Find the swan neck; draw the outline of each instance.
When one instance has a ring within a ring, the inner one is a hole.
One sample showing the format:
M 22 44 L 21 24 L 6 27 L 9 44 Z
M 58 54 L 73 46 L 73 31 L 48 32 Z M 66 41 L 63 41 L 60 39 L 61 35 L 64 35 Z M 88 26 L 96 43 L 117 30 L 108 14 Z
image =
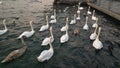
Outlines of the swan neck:
M 101 27 L 99 27 L 99 29 L 97 38 L 98 40 L 100 35 L 101 29 Z
M 86 23 L 85 23 L 86 25 L 88 21 L 88 17 L 86 17 Z
M 74 15 L 74 21 L 76 19 L 76 15 Z
M 97 31 L 98 25 L 97 25 L 94 32 L 95 34 Z
M 30 22 L 31 30 L 34 31 L 34 29 L 32 23 L 33 22 Z
M 95 14 L 95 10 L 93 10 L 93 15 L 92 16 L 96 15 Z
M 96 24 L 98 23 L 98 19 L 97 17 Z
M 26 46 L 26 44 L 23 38 L 24 37 L 21 38 L 22 46 Z
M 6 30 L 7 28 L 6 23 L 5 25 L 6 20 L 3 20 L 3 23 Z
M 53 37 L 53 32 L 51 28 L 50 32 L 52 39 Z
M 50 41 L 49 46 L 50 44 L 50 49 L 53 49 L 53 47 Z
M 48 26 L 48 16 L 46 16 L 46 23 Z
M 67 24 L 66 30 L 66 34 L 68 34 L 68 26 Z
M 56 10 L 54 10 L 54 20 L 56 17 Z

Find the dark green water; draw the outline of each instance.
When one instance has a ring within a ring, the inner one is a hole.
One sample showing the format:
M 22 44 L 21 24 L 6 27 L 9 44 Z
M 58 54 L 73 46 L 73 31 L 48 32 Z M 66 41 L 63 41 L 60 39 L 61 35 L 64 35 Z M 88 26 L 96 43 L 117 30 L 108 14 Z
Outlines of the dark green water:
M 44 4 L 40 4 L 40 3 L 33 0 L 19 0 L 19 4 L 16 0 L 5 0 L 4 3 L 5 1 L 4 7 L 0 7 L 0 29 L 4 28 L 3 27 L 2 22 L 3 18 L 7 18 L 7 25 L 9 29 L 9 31 L 5 34 L 1 36 L 0 37 L 0 61 L 1 61 L 12 51 L 21 47 L 21 41 L 16 39 L 22 32 L 26 30 L 30 30 L 29 23 L 28 23 L 32 18 L 34 22 L 33 25 L 34 27 L 36 32 L 31 38 L 25 39 L 25 41 L 27 45 L 27 49 L 24 55 L 19 58 L 12 61 L 8 63 L 0 64 L 0 68 L 120 68 L 120 25 L 117 23 L 120 23 L 120 22 L 102 13 L 97 11 L 96 15 L 100 18 L 99 22 L 98 22 L 100 27 L 102 27 L 102 31 L 100 35 L 100 40 L 102 41 L 103 45 L 104 46 L 102 50 L 98 52 L 93 48 L 92 43 L 94 42 L 89 39 L 90 34 L 93 32 L 92 23 L 93 25 L 94 21 L 91 21 L 91 15 L 89 16 L 89 20 L 88 24 L 89 26 L 89 30 L 85 31 L 82 29 L 84 25 L 84 21 L 85 19 L 83 15 L 84 12 L 86 11 L 87 7 L 85 7 L 85 10 L 81 11 L 81 20 L 76 22 L 78 23 L 74 25 L 69 25 L 69 41 L 63 44 L 60 44 L 60 37 L 66 32 L 61 32 L 60 29 L 64 24 L 65 26 L 65 17 L 67 16 L 69 17 L 69 21 L 74 18 L 73 17 L 74 13 L 76 13 L 77 9 L 77 7 L 69 6 L 69 9 L 65 12 L 62 11 L 68 6 L 66 5 L 58 5 L 53 7 L 53 6 L 48 4 L 43 6 L 39 6 Z M 49 46 L 43 47 L 41 47 L 41 42 L 42 44 L 43 39 L 50 36 L 49 30 L 42 32 L 38 31 L 40 27 L 44 24 L 45 24 L 45 15 L 48 14 L 49 16 L 53 14 L 52 9 L 54 8 L 58 9 L 57 10 L 57 23 L 55 24 L 49 24 L 54 27 L 53 28 L 53 32 L 55 40 L 54 41 L 52 45 L 53 45 L 54 49 L 54 54 L 52 58 L 48 61 L 46 61 L 42 63 L 38 62 L 36 58 L 44 49 L 49 49 Z M 79 35 L 75 36 L 73 33 L 74 28 L 79 28 Z M 16 23 L 13 23 L 14 19 Z

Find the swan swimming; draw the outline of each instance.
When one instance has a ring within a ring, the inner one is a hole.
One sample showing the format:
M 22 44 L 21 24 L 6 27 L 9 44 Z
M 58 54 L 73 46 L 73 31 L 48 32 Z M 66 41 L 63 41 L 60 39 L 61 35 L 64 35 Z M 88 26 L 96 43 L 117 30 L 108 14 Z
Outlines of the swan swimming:
M 93 10 L 92 19 L 93 20 L 97 20 L 97 17 L 95 17 L 95 10 Z
M 66 31 L 68 24 L 68 18 L 66 18 L 66 25 L 61 28 L 60 30 L 62 31 Z
M 101 27 L 99 27 L 98 35 L 97 36 L 93 43 L 93 47 L 96 49 L 102 49 L 103 48 L 103 44 L 102 43 L 99 39 L 99 36 L 101 31 Z
M 97 31 L 98 26 L 97 24 L 94 32 L 94 34 L 93 32 L 90 36 L 91 41 L 92 40 L 96 39 L 97 35 L 96 31 Z
M 31 31 L 25 31 L 17 38 L 22 38 L 20 37 L 24 36 L 28 38 L 32 36 L 35 32 L 32 25 L 33 21 L 31 21 L 29 22 L 31 27 Z
M 96 21 L 92 26 L 94 29 L 97 25 L 98 27 L 98 18 L 96 18 Z
M 78 6 L 79 4 L 79 9 L 78 7 L 79 10 L 83 10 L 84 8 L 80 6 L 81 4 L 81 2 L 79 2 Z
M 71 20 L 70 24 L 75 24 L 76 22 L 76 14 L 74 14 L 74 18 L 75 19 Z
M 56 18 L 56 10 L 54 8 L 54 15 L 50 15 L 52 16 L 49 18 L 53 19 Z
M 54 8 L 54 15 L 51 16 L 52 21 L 51 19 L 49 23 L 56 23 L 57 22 L 56 17 L 56 10 Z
M 67 42 L 69 39 L 68 30 L 68 26 L 67 24 L 66 33 L 67 34 L 62 35 L 60 39 L 60 42 L 63 43 Z M 67 20 L 69 19 L 67 18 L 66 18 Z
M 46 17 L 46 25 L 44 25 L 41 27 L 39 31 L 44 31 L 48 29 L 49 28 L 48 17 L 47 15 Z
M 90 9 L 90 5 L 88 8 L 87 14 L 90 15 L 91 14 Z
M 51 25 L 50 30 L 50 32 L 51 36 L 44 39 L 42 42 L 41 46 L 45 46 L 49 44 L 51 38 L 51 44 L 54 40 L 53 31 L 51 30 L 53 30 Z
M 50 48 L 47 50 L 43 50 L 39 56 L 38 55 L 37 59 L 39 62 L 45 62 L 43 61 L 48 60 L 53 56 L 54 52 L 53 47 L 51 42 L 51 38 L 50 37 L 49 42 Z
M 5 29 L 4 30 L 0 30 L 0 35 L 1 35 L 5 34 L 8 30 L 8 29 L 5 23 L 6 21 L 4 18 L 3 23 Z
M 89 28 L 87 22 L 88 24 L 88 16 L 86 16 L 85 26 L 84 24 L 83 28 L 84 30 L 88 30 Z
M 14 59 L 18 58 L 24 54 L 26 50 L 27 47 L 23 39 L 23 37 L 21 37 L 22 45 L 22 47 L 18 49 L 13 51 L 9 54 L 8 55 L 5 59 L 0 62 L 2 63 L 8 62 Z

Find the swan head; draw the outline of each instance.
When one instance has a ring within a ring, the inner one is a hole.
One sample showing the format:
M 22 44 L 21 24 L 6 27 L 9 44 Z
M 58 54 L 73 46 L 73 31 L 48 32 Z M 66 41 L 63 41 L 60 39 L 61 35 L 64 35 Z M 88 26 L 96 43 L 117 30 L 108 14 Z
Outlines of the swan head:
M 88 21 L 88 16 L 86 16 L 86 24 Z
M 50 31 L 52 31 L 52 25 L 50 28 Z

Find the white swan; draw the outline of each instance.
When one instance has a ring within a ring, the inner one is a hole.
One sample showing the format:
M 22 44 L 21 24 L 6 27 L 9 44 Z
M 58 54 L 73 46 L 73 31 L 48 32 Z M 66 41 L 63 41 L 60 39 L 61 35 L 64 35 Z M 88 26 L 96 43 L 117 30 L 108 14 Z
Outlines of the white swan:
M 5 28 L 4 30 L 0 30 L 0 35 L 1 35 L 5 34 L 8 30 L 6 24 L 5 25 L 6 20 L 4 18 L 3 23 L 3 24 Z
M 34 21 L 31 21 L 29 22 L 31 27 L 31 31 L 25 31 L 17 38 L 22 38 L 20 37 L 24 36 L 28 38 L 32 36 L 35 32 L 33 28 L 32 23 Z
M 56 23 L 57 19 L 56 21 L 56 10 L 54 8 L 54 15 L 51 16 L 52 21 L 51 19 L 49 23 Z
M 77 16 L 76 20 L 80 20 L 80 12 Z
M 50 20 L 49 24 L 50 23 L 56 23 L 57 21 L 56 22 L 56 17 L 53 18 L 55 19 Z
M 96 18 L 96 21 L 92 26 L 94 29 L 97 25 L 98 27 L 98 18 Z
M 80 14 L 79 5 L 78 6 L 77 14 Z
M 90 9 L 90 5 L 88 8 L 87 14 L 90 15 L 91 14 Z
M 42 51 L 41 53 L 37 58 L 38 61 L 41 62 L 45 62 L 43 61 L 48 60 L 53 56 L 54 52 L 53 47 L 51 43 L 52 42 L 49 42 L 50 48 L 47 50 Z M 50 38 L 49 41 L 51 41 Z
M 48 29 L 49 28 L 48 17 L 47 15 L 46 17 L 46 25 L 44 25 L 41 27 L 39 31 L 44 31 Z
M 93 46 L 95 49 L 99 49 L 103 48 L 103 44 L 102 43 L 99 39 L 99 36 L 101 31 L 101 27 L 99 27 L 98 35 L 94 42 L 93 41 Z
M 61 28 L 60 30 L 62 31 L 66 31 L 68 23 L 68 18 L 66 18 L 66 25 Z
M 78 7 L 79 10 L 83 10 L 84 8 L 80 6 L 81 4 L 81 2 L 79 2 L 78 6 L 79 4 L 79 9 Z
M 83 28 L 84 30 L 88 30 L 89 28 L 87 22 L 88 24 L 88 16 L 86 16 L 85 26 L 84 24 Z
M 98 18 L 96 17 L 95 16 L 95 10 L 93 10 L 92 19 L 92 20 L 96 20 Z
M 53 19 L 56 17 L 56 10 L 54 8 L 54 12 L 53 16 L 52 14 L 50 18 Z
M 50 27 L 50 32 L 51 36 L 44 39 L 42 42 L 41 46 L 45 46 L 49 44 L 51 38 L 51 42 L 55 41 L 54 40 L 53 31 L 52 32 L 52 27 Z
M 97 35 L 96 30 L 97 32 L 98 24 L 95 29 L 94 34 L 93 32 L 90 36 L 91 41 L 92 40 L 96 39 Z
M 75 24 L 76 22 L 76 14 L 74 14 L 74 18 L 75 19 L 71 20 L 70 24 Z
M 66 34 L 62 35 L 60 39 L 60 42 L 63 43 L 67 42 L 69 39 L 68 30 L 68 26 L 67 24 Z

